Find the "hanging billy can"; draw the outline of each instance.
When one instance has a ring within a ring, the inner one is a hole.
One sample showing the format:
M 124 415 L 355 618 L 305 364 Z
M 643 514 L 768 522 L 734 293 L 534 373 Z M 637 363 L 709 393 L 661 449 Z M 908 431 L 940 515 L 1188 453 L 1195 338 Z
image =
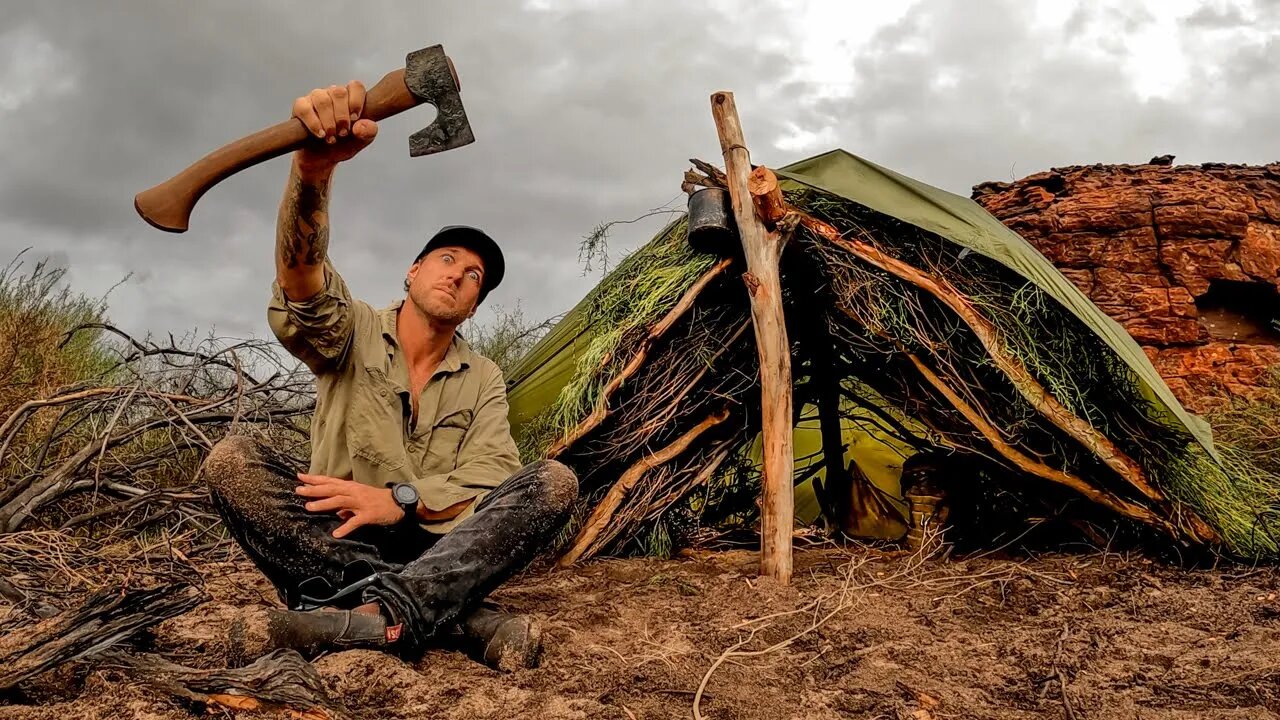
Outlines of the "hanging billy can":
M 722 255 L 729 255 L 740 249 L 730 198 L 728 191 L 720 188 L 702 188 L 691 194 L 688 200 L 688 240 L 691 246 L 700 251 Z

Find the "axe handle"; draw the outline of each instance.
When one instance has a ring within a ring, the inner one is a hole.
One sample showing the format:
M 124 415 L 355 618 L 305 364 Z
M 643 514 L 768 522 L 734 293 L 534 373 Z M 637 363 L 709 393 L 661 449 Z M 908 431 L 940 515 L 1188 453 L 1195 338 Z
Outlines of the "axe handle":
M 135 208 L 142 218 L 158 229 L 178 233 L 187 231 L 191 210 L 203 194 L 227 177 L 259 163 L 296 150 L 308 142 L 319 142 L 296 117 L 282 122 L 230 143 L 210 153 L 170 179 L 135 196 Z M 378 121 L 412 108 L 421 102 L 405 85 L 405 69 L 398 69 L 387 74 L 367 92 L 363 117 Z

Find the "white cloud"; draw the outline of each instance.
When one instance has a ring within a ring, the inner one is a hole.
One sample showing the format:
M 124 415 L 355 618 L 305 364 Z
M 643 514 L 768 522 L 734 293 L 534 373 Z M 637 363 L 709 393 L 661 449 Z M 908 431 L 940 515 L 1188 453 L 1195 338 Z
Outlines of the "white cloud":
M 77 88 L 76 69 L 69 63 L 68 58 L 34 28 L 29 26 L 20 26 L 0 35 L 0 112 L 12 113 L 38 100 L 68 94 Z
M 830 126 L 825 127 L 816 132 L 805 129 L 792 122 L 787 122 L 786 127 L 786 132 L 776 137 L 773 143 L 774 147 L 785 152 L 801 154 L 816 154 L 822 150 L 829 149 L 836 140 L 836 130 Z

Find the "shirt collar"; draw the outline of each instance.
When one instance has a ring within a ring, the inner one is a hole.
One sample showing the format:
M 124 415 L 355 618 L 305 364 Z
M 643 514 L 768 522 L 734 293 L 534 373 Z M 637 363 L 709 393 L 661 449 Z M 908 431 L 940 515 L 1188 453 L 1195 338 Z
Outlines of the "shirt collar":
M 445 372 L 452 373 L 471 367 L 472 362 L 472 352 L 469 345 L 461 335 L 455 331 L 452 341 L 435 373 Z M 379 312 L 383 337 L 387 344 L 387 352 L 389 356 L 394 357 L 399 347 L 399 343 L 397 335 L 397 323 L 398 313 L 405 301 L 401 298 Z

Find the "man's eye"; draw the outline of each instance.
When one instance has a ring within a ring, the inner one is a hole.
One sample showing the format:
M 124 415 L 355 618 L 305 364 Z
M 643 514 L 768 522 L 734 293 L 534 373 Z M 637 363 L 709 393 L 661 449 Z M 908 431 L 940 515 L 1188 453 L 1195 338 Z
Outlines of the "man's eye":
M 444 254 L 441 256 L 443 261 L 448 262 L 452 262 L 454 258 L 453 257 L 452 255 L 448 254 Z
M 468 274 L 470 278 L 477 282 L 481 281 L 480 280 L 480 276 L 478 272 L 474 271 L 470 271 Z

